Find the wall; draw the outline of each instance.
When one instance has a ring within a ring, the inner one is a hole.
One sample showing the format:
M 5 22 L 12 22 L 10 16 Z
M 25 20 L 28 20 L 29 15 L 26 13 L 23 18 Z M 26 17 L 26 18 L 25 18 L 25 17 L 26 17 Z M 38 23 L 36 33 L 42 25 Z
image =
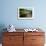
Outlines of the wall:
M 6 26 L 10 24 L 11 24 L 15 25 L 16 28 L 23 28 L 28 27 L 26 28 L 31 27 L 38 27 L 39 25 L 43 27 L 46 27 L 45 25 L 46 23 L 44 20 L 46 20 L 46 12 L 45 14 L 46 10 L 46 5 L 45 7 L 46 1 L 44 0 L 40 1 L 42 0 L 34 0 L 36 1 L 32 0 L 19 0 L 21 1 L 15 0 L 2 0 L 1 3 L 1 9 L 0 22 L 6 25 Z M 34 9 L 34 14 L 35 18 L 31 20 L 18 20 L 17 17 L 17 8 L 22 6 L 25 7 L 33 7 Z
M 46 28 L 46 24 L 45 26 L 46 22 L 45 19 L 46 21 L 46 8 L 45 3 L 46 5 L 46 0 L 19 0 L 21 1 L 15 0 L 1 0 L 1 11 L 0 20 L 0 24 L 4 24 L 6 26 L 10 24 L 16 25 L 14 26 L 17 28 L 24 28 L 35 27 L 39 27 L 39 25 L 44 28 Z M 18 20 L 17 17 L 18 13 L 17 15 L 17 8 L 22 6 L 23 7 L 33 7 L 34 9 L 34 16 L 35 18 L 31 20 Z

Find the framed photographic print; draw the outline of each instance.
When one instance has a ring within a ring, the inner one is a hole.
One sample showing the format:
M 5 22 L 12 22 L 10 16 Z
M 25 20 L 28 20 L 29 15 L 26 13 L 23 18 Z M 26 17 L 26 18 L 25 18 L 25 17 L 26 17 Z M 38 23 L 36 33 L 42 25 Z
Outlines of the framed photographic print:
M 30 7 L 19 7 L 18 10 L 18 19 L 33 19 L 34 17 L 34 8 Z

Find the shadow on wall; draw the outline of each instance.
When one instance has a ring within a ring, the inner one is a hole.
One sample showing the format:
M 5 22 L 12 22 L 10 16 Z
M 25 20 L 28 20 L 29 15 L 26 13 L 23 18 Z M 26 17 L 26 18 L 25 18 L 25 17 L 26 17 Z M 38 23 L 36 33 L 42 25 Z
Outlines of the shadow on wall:
M 3 29 L 6 28 L 4 24 L 0 24 L 0 43 L 2 43 L 2 36 L 4 35 L 1 33 L 7 31 Z

